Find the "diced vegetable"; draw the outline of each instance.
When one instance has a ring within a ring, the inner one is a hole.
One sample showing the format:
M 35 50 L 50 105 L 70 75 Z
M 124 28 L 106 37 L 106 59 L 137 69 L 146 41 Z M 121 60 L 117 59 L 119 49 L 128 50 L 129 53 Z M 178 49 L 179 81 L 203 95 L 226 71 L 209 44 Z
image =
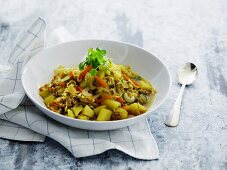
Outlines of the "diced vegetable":
M 103 71 L 99 71 L 97 74 L 97 76 L 101 78 L 102 80 L 105 76 L 105 71 L 101 70 Z
M 124 119 L 128 118 L 128 113 L 125 109 L 121 108 L 116 108 L 113 112 L 112 116 L 113 118 L 113 119 L 117 120 Z
M 51 105 L 49 104 L 56 98 L 52 95 L 49 96 L 45 98 L 44 97 L 44 102 L 47 106 Z
M 95 76 L 95 80 L 102 86 L 106 88 L 108 87 L 108 85 L 104 80 L 97 76 Z
M 114 96 L 118 102 L 120 102 L 122 104 L 125 102 L 123 98 L 119 96 Z
M 93 68 L 91 65 L 88 65 L 85 70 L 81 72 L 78 78 L 78 80 L 79 80 L 83 79 L 88 72 Z
M 100 99 L 99 99 L 95 102 L 98 103 L 102 102 L 107 99 L 112 99 L 114 97 L 112 96 L 106 95 L 104 96 Z
M 85 88 L 87 86 L 87 82 L 84 80 L 82 80 L 79 86 L 82 88 Z
M 110 71 L 111 70 L 106 70 L 105 74 L 109 76 L 111 74 Z
M 140 113 L 143 113 L 147 111 L 147 109 L 139 103 L 138 104 L 137 102 Z
M 83 90 L 79 85 L 78 87 L 77 85 L 76 90 L 82 92 Z
M 55 71 L 54 69 L 54 73 L 57 74 L 61 75 L 64 74 L 65 70 L 66 69 L 62 66 L 59 66 Z
M 138 83 L 133 79 L 129 78 L 126 74 L 122 74 L 123 78 L 126 80 L 130 81 L 133 85 L 134 87 L 139 88 L 139 83 Z
M 120 71 L 116 71 L 112 74 L 114 74 L 114 79 L 118 81 L 123 78 L 122 77 L 122 76 Z
M 88 117 L 84 115 L 79 115 L 78 114 L 77 119 L 85 120 L 89 120 L 89 117 Z
M 69 94 L 75 95 L 77 93 L 76 89 L 75 89 L 73 84 L 70 84 L 66 89 L 65 91 L 71 93 Z
M 75 116 L 72 110 L 68 109 L 67 112 L 67 116 L 73 118 L 75 118 Z
M 69 74 L 70 78 L 74 78 L 75 76 L 75 72 L 73 70 L 69 72 Z
M 52 93 L 47 89 L 43 89 L 43 88 L 39 91 L 39 95 L 43 98 L 49 97 L 48 96 Z
M 106 109 L 108 107 L 106 105 L 102 105 L 102 106 L 97 107 L 94 109 L 94 113 L 97 117 L 102 109 Z
M 75 116 L 78 116 L 81 111 L 82 113 L 83 107 L 82 105 L 76 107 L 74 106 L 72 109 Z
M 66 76 L 60 80 L 62 81 L 60 82 L 64 82 L 70 79 L 70 76 L 66 75 L 68 76 Z
M 147 109 L 139 103 L 134 103 L 130 105 L 129 106 L 128 112 L 133 115 L 138 115 L 143 113 L 147 111 Z
M 93 77 L 91 73 L 87 73 L 84 79 L 85 79 L 86 83 L 91 86 L 93 84 L 94 80 L 94 75 Z
M 139 115 L 140 113 L 140 111 L 137 103 L 134 103 L 130 105 L 129 106 L 128 112 L 133 115 Z
M 124 109 L 127 110 L 129 109 L 129 106 L 127 105 L 125 105 L 121 107 Z
M 99 114 L 97 118 L 97 121 L 109 121 L 111 119 L 112 111 L 107 109 L 102 109 Z
M 111 99 L 107 99 L 105 100 L 101 103 L 107 106 L 107 108 L 108 108 L 112 110 L 117 108 L 121 106 L 121 103 L 115 100 Z
M 140 80 L 139 83 L 140 88 L 146 90 L 152 90 L 152 86 L 149 82 L 142 80 Z
M 87 105 L 86 105 L 83 110 L 82 113 L 82 115 L 85 115 L 91 118 L 94 116 L 94 111 Z
M 65 87 L 66 85 L 66 83 L 64 82 L 59 82 L 58 85 L 62 86 L 60 87 Z

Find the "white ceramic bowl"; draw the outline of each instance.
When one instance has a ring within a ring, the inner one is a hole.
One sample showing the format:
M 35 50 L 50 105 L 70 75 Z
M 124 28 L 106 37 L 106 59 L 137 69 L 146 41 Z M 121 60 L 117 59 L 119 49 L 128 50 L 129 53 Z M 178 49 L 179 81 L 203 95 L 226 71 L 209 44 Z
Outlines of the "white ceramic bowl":
M 159 107 L 164 101 L 168 94 L 171 82 L 170 77 L 168 70 L 161 60 L 150 53 L 139 47 L 129 44 L 121 42 L 112 41 L 104 40 L 80 40 L 78 41 L 74 41 L 61 44 L 44 50 L 29 60 L 24 69 L 22 76 L 22 83 L 26 93 L 30 99 L 34 102 L 35 105 L 47 115 L 56 120 L 62 123 L 73 127 L 90 130 L 107 130 L 121 128 L 135 123 L 145 118 L 150 113 Z M 95 48 L 98 47 L 107 51 L 108 57 L 112 58 L 114 63 L 125 64 L 130 65 L 132 69 L 136 71 L 150 81 L 158 91 L 155 102 L 151 108 L 145 113 L 141 115 L 131 118 L 123 120 L 101 122 L 95 121 L 90 121 L 74 119 L 55 113 L 51 111 L 47 108 L 43 102 L 43 99 L 39 96 L 38 91 L 39 87 L 49 82 L 52 78 L 54 69 L 56 69 L 59 65 L 66 66 L 77 66 L 83 59 L 87 51 L 91 47 Z

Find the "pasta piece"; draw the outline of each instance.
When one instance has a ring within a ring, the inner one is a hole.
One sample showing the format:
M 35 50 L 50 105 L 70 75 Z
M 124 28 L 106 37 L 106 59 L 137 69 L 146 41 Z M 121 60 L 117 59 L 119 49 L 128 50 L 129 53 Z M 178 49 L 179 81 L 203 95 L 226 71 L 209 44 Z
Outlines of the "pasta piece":
M 129 103 L 133 103 L 135 101 L 135 97 L 134 96 L 130 96 L 130 98 L 127 93 L 124 93 L 123 98 L 124 96 L 125 101 Z

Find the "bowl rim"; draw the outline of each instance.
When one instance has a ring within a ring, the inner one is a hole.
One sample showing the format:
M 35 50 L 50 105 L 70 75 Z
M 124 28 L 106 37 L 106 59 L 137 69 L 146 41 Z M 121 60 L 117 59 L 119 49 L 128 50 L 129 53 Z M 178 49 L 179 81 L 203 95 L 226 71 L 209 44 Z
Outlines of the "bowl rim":
M 152 112 L 153 112 L 161 106 L 166 100 L 169 95 L 171 86 L 172 86 L 172 81 L 170 73 L 167 66 L 166 65 L 163 61 L 156 56 L 152 54 L 152 53 L 137 45 L 122 41 L 111 40 L 101 39 L 80 39 L 76 40 L 73 40 L 61 43 L 47 47 L 43 49 L 32 57 L 25 65 L 23 69 L 21 79 L 22 85 L 24 89 L 26 94 L 31 100 L 34 104 L 40 107 L 48 112 L 68 121 L 77 121 L 82 123 L 97 124 L 103 124 L 118 123 L 132 121 L 135 119 L 137 119 L 142 118 L 147 116 Z M 138 115 L 137 116 L 125 119 L 108 121 L 98 121 L 84 120 L 72 118 L 59 114 L 50 110 L 46 107 L 42 105 L 33 98 L 27 91 L 24 84 L 24 78 L 26 67 L 32 60 L 42 53 L 43 53 L 47 50 L 51 50 L 53 48 L 58 48 L 58 47 L 63 45 L 72 43 L 77 42 L 83 42 L 85 41 L 98 41 L 114 43 L 122 44 L 136 48 L 150 54 L 151 55 L 159 61 L 164 67 L 166 69 L 169 80 L 168 90 L 161 102 L 154 107 L 153 106 L 152 111 L 148 111 L 142 114 Z M 52 119 L 56 120 L 53 118 L 52 118 Z

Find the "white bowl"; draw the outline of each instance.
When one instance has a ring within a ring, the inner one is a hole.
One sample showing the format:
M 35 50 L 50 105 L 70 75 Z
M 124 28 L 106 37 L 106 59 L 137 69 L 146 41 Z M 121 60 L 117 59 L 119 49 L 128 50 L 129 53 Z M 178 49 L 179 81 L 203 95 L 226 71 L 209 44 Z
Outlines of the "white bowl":
M 112 41 L 104 40 L 81 40 L 77 41 L 74 41 L 61 44 L 44 50 L 29 60 L 24 69 L 22 76 L 22 83 L 26 93 L 30 99 L 34 102 L 35 105 L 47 115 L 56 120 L 62 123 L 73 127 L 90 130 L 107 130 L 121 128 L 135 123 L 145 118 L 153 111 L 159 107 L 163 102 L 167 96 L 169 91 L 171 82 L 170 77 L 168 70 L 161 60 L 154 56 L 152 54 L 137 46 L 121 42 Z M 101 122 L 96 121 L 92 121 L 73 119 L 53 112 L 48 109 L 45 105 L 42 98 L 38 95 L 38 88 L 51 80 L 53 76 L 53 72 L 59 65 L 66 66 L 77 66 L 84 58 L 84 56 L 89 48 L 94 48 L 98 47 L 107 51 L 108 57 L 112 58 L 114 63 L 125 64 L 130 65 L 132 68 L 134 70 L 147 79 L 152 83 L 157 90 L 157 95 L 152 107 L 145 113 L 135 117 L 127 119 L 122 120 Z

